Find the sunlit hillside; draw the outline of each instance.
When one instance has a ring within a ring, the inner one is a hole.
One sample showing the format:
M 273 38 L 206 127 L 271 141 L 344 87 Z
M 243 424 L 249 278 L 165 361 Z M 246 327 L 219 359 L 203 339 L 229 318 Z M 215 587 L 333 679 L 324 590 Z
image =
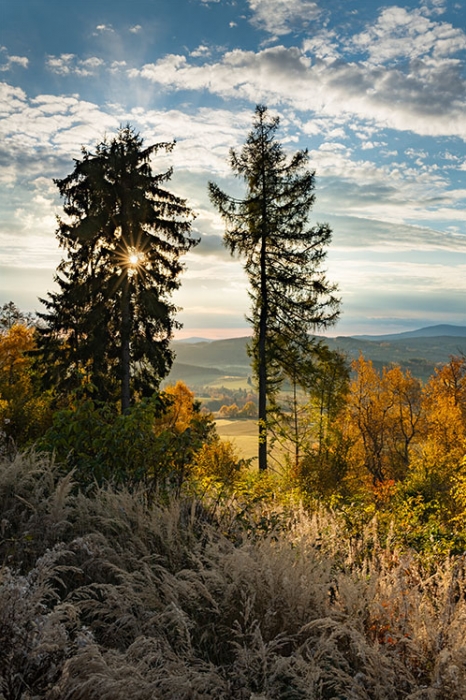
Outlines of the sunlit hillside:
M 447 327 L 432 328 L 434 332 L 451 333 L 451 335 L 424 335 L 422 330 L 408 334 L 376 336 L 372 339 L 366 338 L 350 337 L 324 338 L 330 348 L 342 352 L 350 361 L 358 357 L 360 353 L 373 362 L 378 369 L 396 362 L 404 369 L 409 369 L 414 376 L 426 381 L 438 365 L 447 361 L 451 355 L 466 353 L 466 336 L 458 334 L 461 328 Z M 176 340 L 173 345 L 177 357 L 169 376 L 169 381 L 183 380 L 192 385 L 199 386 L 220 383 L 224 377 L 236 376 L 244 380 L 251 374 L 250 361 L 246 351 L 247 338 L 235 338 L 226 340 L 190 344 Z

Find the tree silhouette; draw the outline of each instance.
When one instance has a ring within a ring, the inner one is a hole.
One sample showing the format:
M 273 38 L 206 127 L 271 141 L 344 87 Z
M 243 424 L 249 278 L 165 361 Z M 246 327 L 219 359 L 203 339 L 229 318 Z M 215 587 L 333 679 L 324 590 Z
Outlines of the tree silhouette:
M 115 138 L 98 144 L 95 155 L 83 148 L 83 156 L 69 176 L 55 182 L 64 200 L 65 219 L 60 219 L 57 234 L 60 245 L 68 254 L 60 264 L 55 279 L 59 289 L 43 301 L 48 312 L 40 315 L 46 325 L 40 329 L 39 345 L 47 370 L 47 379 L 64 392 L 87 384 L 101 400 L 114 400 L 119 392 L 122 411 L 127 411 L 134 394 L 149 395 L 169 371 L 173 359 L 169 344 L 174 329 L 181 326 L 175 319 L 176 308 L 170 300 L 171 293 L 179 287 L 179 276 L 183 268 L 179 258 L 198 242 L 190 237 L 192 214 L 185 201 L 163 187 L 173 174 L 171 170 L 153 175 L 149 159 L 160 150 L 171 151 L 174 143 L 160 143 L 143 148 L 143 140 L 128 126 L 119 130 Z
M 312 350 L 311 330 L 325 328 L 337 321 L 339 301 L 334 295 L 336 287 L 328 283 L 321 269 L 326 254 L 325 247 L 331 240 L 331 231 L 327 224 L 309 226 L 308 219 L 315 197 L 314 173 L 307 170 L 308 150 L 297 151 L 289 160 L 276 136 L 279 123 L 278 117 L 270 117 L 265 106 L 256 107 L 253 128 L 240 152 L 230 151 L 230 164 L 234 174 L 246 181 L 247 191 L 245 199 L 236 199 L 223 192 L 215 183 L 209 183 L 210 198 L 225 220 L 226 229 L 224 240 L 232 254 L 237 253 L 244 258 L 246 272 L 249 280 L 252 305 L 249 320 L 254 330 L 250 349 L 259 390 L 259 470 L 267 469 L 267 441 L 268 409 L 288 372 L 290 347 L 294 347 L 292 356 L 306 358 Z

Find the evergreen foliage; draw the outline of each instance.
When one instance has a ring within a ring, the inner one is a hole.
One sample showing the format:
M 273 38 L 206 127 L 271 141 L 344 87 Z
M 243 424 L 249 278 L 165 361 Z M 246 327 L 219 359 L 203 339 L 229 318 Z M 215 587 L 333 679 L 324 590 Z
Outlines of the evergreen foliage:
M 269 116 L 265 105 L 256 107 L 253 128 L 240 152 L 230 151 L 230 166 L 235 175 L 243 179 L 247 187 L 246 198 L 237 199 L 225 193 L 214 183 L 209 184 L 210 198 L 225 220 L 226 230 L 224 240 L 231 253 L 242 255 L 249 282 L 252 305 L 249 320 L 253 328 L 253 336 L 250 348 L 259 389 L 259 470 L 267 469 L 267 411 L 284 379 L 314 348 L 309 336 L 312 330 L 326 328 L 337 320 L 339 301 L 334 295 L 336 287 L 327 281 L 321 267 L 331 238 L 331 231 L 327 224 L 309 225 L 308 219 L 315 197 L 314 173 L 307 169 L 308 155 L 307 150 L 299 151 L 288 159 L 282 145 L 276 138 L 279 118 Z
M 50 293 L 44 303 L 48 311 L 40 315 L 46 325 L 39 329 L 39 345 L 48 383 L 65 393 L 84 385 L 93 390 L 100 400 L 114 400 L 120 393 L 122 409 L 127 410 L 134 395 L 150 395 L 169 371 L 173 358 L 169 345 L 173 330 L 179 327 L 170 295 L 179 287 L 179 276 L 183 268 L 179 258 L 197 243 L 190 235 L 192 214 L 185 201 L 164 188 L 171 175 L 171 170 L 153 175 L 150 158 L 160 150 L 171 151 L 174 143 L 160 143 L 145 147 L 141 138 L 128 126 L 121 129 L 114 138 L 98 145 L 95 154 L 83 149 L 83 156 L 69 176 L 55 182 L 64 200 L 65 219 L 60 219 L 57 234 L 60 245 L 68 255 L 59 265 L 55 280 L 59 291 Z

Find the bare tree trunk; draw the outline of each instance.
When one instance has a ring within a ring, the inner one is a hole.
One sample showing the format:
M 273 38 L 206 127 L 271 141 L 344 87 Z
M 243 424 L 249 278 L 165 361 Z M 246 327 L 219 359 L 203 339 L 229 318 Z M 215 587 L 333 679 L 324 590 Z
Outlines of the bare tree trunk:
M 122 304 L 121 335 L 121 413 L 127 413 L 130 407 L 130 343 L 131 321 L 130 300 L 129 281 L 127 276 L 123 283 Z

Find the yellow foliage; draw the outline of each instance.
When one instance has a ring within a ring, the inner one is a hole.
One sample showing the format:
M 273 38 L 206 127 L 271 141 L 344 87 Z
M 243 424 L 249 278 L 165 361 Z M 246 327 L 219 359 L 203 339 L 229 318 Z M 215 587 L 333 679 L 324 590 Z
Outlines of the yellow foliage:
M 178 381 L 175 385 L 171 385 L 165 388 L 164 392 L 172 399 L 172 403 L 167 412 L 163 417 L 163 421 L 180 433 L 187 429 L 190 425 L 194 415 L 197 412 L 194 394 L 183 381 Z
M 374 484 L 390 479 L 400 480 L 405 477 L 408 470 L 414 441 L 424 430 L 422 414 L 421 389 L 419 381 L 412 376 L 409 371 L 403 372 L 399 366 L 385 368 L 380 376 L 371 363 L 361 356 L 354 361 L 352 367 L 356 375 L 350 386 L 348 405 L 346 430 L 352 443 L 351 455 L 353 466 L 358 472 L 362 468 L 371 476 Z
M 30 379 L 28 371 L 31 365 L 31 358 L 26 354 L 35 348 L 34 335 L 34 329 L 25 326 L 21 324 L 15 324 L 5 332 L 0 335 L 0 394 L 4 399 L 9 400 L 16 392 L 25 390 L 30 384 Z
M 39 436 L 49 420 L 49 398 L 45 395 L 36 396 L 32 379 L 32 359 L 29 353 L 35 349 L 34 329 L 18 323 L 0 333 L 0 421 L 4 439 L 12 440 L 14 444 L 21 445 Z
M 233 445 L 230 441 L 214 440 L 203 445 L 196 457 L 196 464 L 193 471 L 194 476 L 198 478 L 219 481 L 230 484 L 239 476 L 243 463 L 236 453 Z
M 427 430 L 431 450 L 434 454 L 437 461 L 460 462 L 463 456 L 466 436 L 466 362 L 465 358 L 452 357 L 449 363 L 438 369 L 425 387 L 423 403 L 426 414 Z

